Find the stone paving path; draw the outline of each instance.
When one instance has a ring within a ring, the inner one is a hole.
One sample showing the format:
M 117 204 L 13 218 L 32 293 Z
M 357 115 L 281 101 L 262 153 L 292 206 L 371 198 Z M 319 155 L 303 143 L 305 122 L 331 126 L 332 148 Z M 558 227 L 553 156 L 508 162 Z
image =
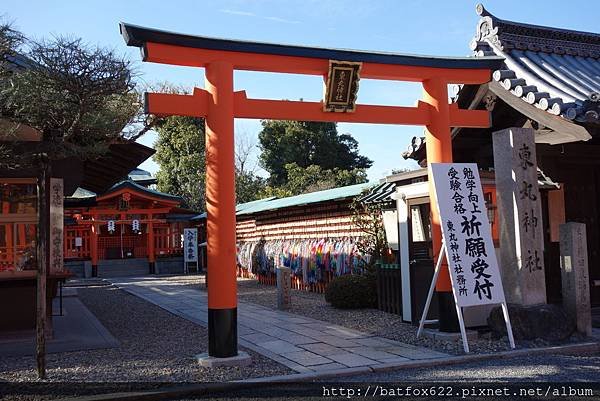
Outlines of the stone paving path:
M 264 307 L 241 301 L 238 305 L 238 327 L 239 345 L 251 349 L 284 365 L 298 372 L 324 371 L 352 367 L 375 366 L 386 364 L 426 359 L 445 358 L 451 355 L 424 348 L 411 345 L 375 336 L 326 322 Z M 155 277 L 106 279 L 124 290 L 188 320 L 207 327 L 207 293 L 198 289 L 191 289 L 174 282 Z

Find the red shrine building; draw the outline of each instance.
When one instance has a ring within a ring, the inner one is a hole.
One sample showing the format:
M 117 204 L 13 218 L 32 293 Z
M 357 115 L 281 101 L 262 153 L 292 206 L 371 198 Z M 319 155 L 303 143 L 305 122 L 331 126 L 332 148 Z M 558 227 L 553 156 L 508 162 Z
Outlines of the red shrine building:
M 73 273 L 81 277 L 136 275 L 151 273 L 162 274 L 183 272 L 183 253 L 181 237 L 184 229 L 190 225 L 190 219 L 198 213 L 181 207 L 183 198 L 150 189 L 156 182 L 147 171 L 136 169 L 129 174 L 127 180 L 120 181 L 102 194 L 97 194 L 81 189 L 65 200 L 64 254 L 66 267 Z

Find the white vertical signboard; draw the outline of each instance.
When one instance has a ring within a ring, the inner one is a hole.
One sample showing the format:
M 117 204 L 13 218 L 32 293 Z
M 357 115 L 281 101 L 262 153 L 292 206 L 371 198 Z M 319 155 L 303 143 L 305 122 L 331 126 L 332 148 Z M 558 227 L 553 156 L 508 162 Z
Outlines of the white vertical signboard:
M 514 344 L 498 265 L 477 165 L 473 163 L 432 163 L 430 167 L 436 196 L 443 239 L 443 243 L 430 292 L 432 296 L 443 256 L 447 259 L 465 350 L 468 353 L 468 347 L 461 308 L 489 304 L 502 304 L 511 345 L 514 349 Z M 423 319 L 418 332 L 422 330 Z M 428 309 L 430 298 L 426 305 Z
M 188 263 L 198 263 L 198 257 L 197 234 L 197 228 L 184 228 L 184 235 L 183 233 L 184 241 L 184 270 L 186 274 L 188 271 Z
M 439 211 L 441 228 L 446 247 L 446 253 L 457 303 L 460 307 L 489 304 L 499 304 L 504 302 L 505 298 L 496 257 L 481 184 L 476 164 L 451 163 L 453 164 L 432 164 L 432 173 Z

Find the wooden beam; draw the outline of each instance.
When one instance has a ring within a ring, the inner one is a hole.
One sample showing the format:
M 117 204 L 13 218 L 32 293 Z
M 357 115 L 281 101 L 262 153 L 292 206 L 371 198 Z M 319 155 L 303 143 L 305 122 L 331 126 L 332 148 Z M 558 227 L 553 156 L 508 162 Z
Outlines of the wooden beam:
M 235 70 L 241 70 L 326 76 L 329 66 L 329 59 L 287 56 L 255 53 L 203 49 L 149 42 L 144 46 L 144 61 L 175 65 L 198 67 L 204 67 L 217 61 L 224 62 L 232 64 Z M 441 68 L 364 62 L 360 74 L 361 78 L 418 82 L 434 78 L 442 79 L 448 83 L 480 84 L 488 82 L 491 77 L 491 70 L 484 69 Z
M 87 220 L 83 220 L 76 225 L 83 227 L 90 227 L 96 225 L 96 226 L 103 225 L 107 223 L 107 221 L 99 220 L 93 220 L 95 221 Z M 157 223 L 167 223 L 167 219 L 157 219 L 154 218 L 150 219 L 139 219 L 140 224 L 152 222 Z M 121 223 L 122 224 L 127 224 L 131 223 L 133 219 L 125 219 L 121 220 L 112 220 L 117 224 Z
M 103 201 L 109 199 L 115 198 L 124 193 L 130 193 L 136 196 L 136 197 L 172 206 L 178 205 L 181 202 L 177 200 L 163 198 L 159 195 L 154 196 L 154 195 L 147 193 L 134 189 L 128 187 L 124 187 L 116 191 L 107 193 L 96 197 L 97 202 Z
M 592 138 L 588 131 L 583 127 L 559 116 L 555 116 L 528 103 L 503 88 L 499 83 L 494 81 L 489 83 L 489 89 L 506 103 L 510 107 L 527 117 L 538 122 L 538 123 L 555 131 L 556 135 L 549 135 L 545 138 L 536 135 L 536 143 L 549 143 L 550 145 L 581 141 L 586 141 Z
M 355 112 L 347 113 L 324 112 L 322 102 L 314 102 L 256 99 L 248 99 L 244 91 L 237 91 L 234 96 L 234 112 L 236 118 L 337 122 L 413 125 L 429 125 L 432 110 L 428 104 L 419 101 L 416 107 L 371 105 L 357 105 Z M 209 94 L 204 90 L 196 87 L 192 95 L 150 93 L 146 94 L 146 109 L 149 113 L 159 115 L 169 115 L 173 114 L 197 117 L 206 117 L 208 108 Z M 489 113 L 484 110 L 460 110 L 455 104 L 450 106 L 450 120 L 451 126 L 477 127 L 490 127 Z
M 356 105 L 356 111 L 349 113 L 323 112 L 323 104 L 319 102 L 286 101 L 255 99 L 247 99 L 244 91 L 236 92 L 234 101 L 235 117 L 244 118 L 309 121 L 341 122 L 360 123 L 387 124 L 418 125 L 427 125 L 429 121 L 429 109 L 426 104 L 419 102 L 417 107 L 386 106 L 376 105 Z
M 490 112 L 486 110 L 477 110 L 459 109 L 457 103 L 449 104 L 450 124 L 451 127 L 459 127 L 482 128 L 487 128 L 491 126 L 491 121 Z
M 208 94 L 205 89 L 194 88 L 193 94 L 189 95 L 160 93 L 145 93 L 144 99 L 145 101 L 145 109 L 146 113 L 162 116 L 174 115 L 194 117 L 205 117 L 207 112 L 208 102 Z
M 163 214 L 168 213 L 172 208 L 158 208 L 154 209 L 131 209 L 124 212 L 127 214 L 146 214 L 150 215 L 155 214 Z M 114 209 L 94 209 L 92 208 L 88 211 L 84 211 L 80 213 L 83 215 L 89 215 L 94 216 L 101 215 L 120 214 L 121 211 Z

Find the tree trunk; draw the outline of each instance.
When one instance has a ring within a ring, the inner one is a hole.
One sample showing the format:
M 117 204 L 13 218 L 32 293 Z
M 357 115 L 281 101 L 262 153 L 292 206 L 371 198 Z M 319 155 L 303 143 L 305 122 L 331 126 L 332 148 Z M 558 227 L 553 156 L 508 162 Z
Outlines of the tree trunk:
M 37 251 L 38 274 L 37 275 L 37 309 L 36 332 L 36 357 L 38 376 L 41 380 L 46 378 L 46 326 L 47 312 L 46 308 L 47 298 L 46 291 L 48 267 L 48 249 L 49 221 L 48 198 L 48 182 L 50 175 L 50 165 L 46 155 L 42 155 L 40 162 L 40 168 L 38 182 L 38 198 L 37 202 L 38 210 Z

